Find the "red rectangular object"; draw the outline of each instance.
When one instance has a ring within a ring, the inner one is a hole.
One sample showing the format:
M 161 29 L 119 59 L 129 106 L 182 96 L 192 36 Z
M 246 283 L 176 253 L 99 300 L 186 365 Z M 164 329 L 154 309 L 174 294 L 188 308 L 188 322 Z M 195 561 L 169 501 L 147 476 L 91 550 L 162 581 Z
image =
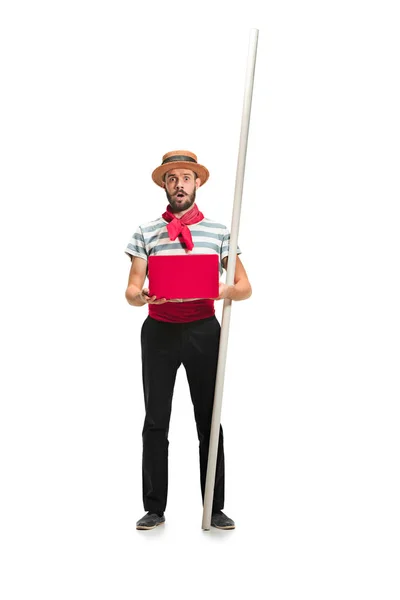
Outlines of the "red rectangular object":
M 159 298 L 174 299 L 192 299 L 217 298 L 219 294 L 219 257 L 215 254 L 188 254 L 186 255 L 172 255 L 150 256 L 148 260 L 148 268 L 149 290 L 150 295 L 155 295 Z

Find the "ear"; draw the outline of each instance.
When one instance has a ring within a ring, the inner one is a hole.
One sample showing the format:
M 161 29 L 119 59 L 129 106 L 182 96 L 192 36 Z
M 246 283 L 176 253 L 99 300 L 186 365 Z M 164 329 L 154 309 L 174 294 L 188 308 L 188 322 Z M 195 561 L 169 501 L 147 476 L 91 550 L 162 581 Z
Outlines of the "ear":
M 201 184 L 201 180 L 200 178 L 196 178 L 195 182 L 196 188 L 197 189 L 199 188 Z

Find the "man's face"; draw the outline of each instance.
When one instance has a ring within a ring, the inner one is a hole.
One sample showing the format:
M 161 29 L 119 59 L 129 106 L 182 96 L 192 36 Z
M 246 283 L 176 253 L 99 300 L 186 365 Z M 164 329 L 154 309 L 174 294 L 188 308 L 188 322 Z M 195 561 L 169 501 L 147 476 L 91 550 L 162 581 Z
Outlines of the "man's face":
M 196 190 L 199 186 L 201 182 L 200 178 L 196 178 L 195 174 L 193 171 L 186 169 L 173 169 L 165 174 L 164 186 L 166 193 L 172 212 L 177 213 L 188 210 L 192 206 L 195 201 L 196 194 Z

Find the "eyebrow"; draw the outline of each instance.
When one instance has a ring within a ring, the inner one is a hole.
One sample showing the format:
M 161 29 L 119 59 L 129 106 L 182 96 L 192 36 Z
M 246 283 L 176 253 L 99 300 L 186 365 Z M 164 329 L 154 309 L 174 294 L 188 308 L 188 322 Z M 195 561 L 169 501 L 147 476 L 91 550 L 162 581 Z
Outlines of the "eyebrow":
M 167 177 L 176 176 L 178 176 L 173 172 L 169 173 L 168 173 Z M 188 173 L 184 173 L 183 176 L 191 176 L 194 174 L 191 172 L 186 172 Z

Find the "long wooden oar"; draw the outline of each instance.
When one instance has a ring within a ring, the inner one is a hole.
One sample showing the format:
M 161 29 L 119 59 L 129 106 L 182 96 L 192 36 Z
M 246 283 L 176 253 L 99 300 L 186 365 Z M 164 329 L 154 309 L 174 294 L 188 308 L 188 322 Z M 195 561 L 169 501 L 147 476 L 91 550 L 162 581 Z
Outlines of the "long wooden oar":
M 258 38 L 258 29 L 251 29 L 250 36 L 247 67 L 240 139 L 235 188 L 227 271 L 226 280 L 226 285 L 233 285 L 234 279 L 242 197 L 251 108 Z M 215 480 L 222 400 L 231 310 L 232 301 L 225 298 L 223 306 L 220 341 L 214 400 L 209 449 L 203 513 L 202 529 L 206 530 L 210 529 Z

